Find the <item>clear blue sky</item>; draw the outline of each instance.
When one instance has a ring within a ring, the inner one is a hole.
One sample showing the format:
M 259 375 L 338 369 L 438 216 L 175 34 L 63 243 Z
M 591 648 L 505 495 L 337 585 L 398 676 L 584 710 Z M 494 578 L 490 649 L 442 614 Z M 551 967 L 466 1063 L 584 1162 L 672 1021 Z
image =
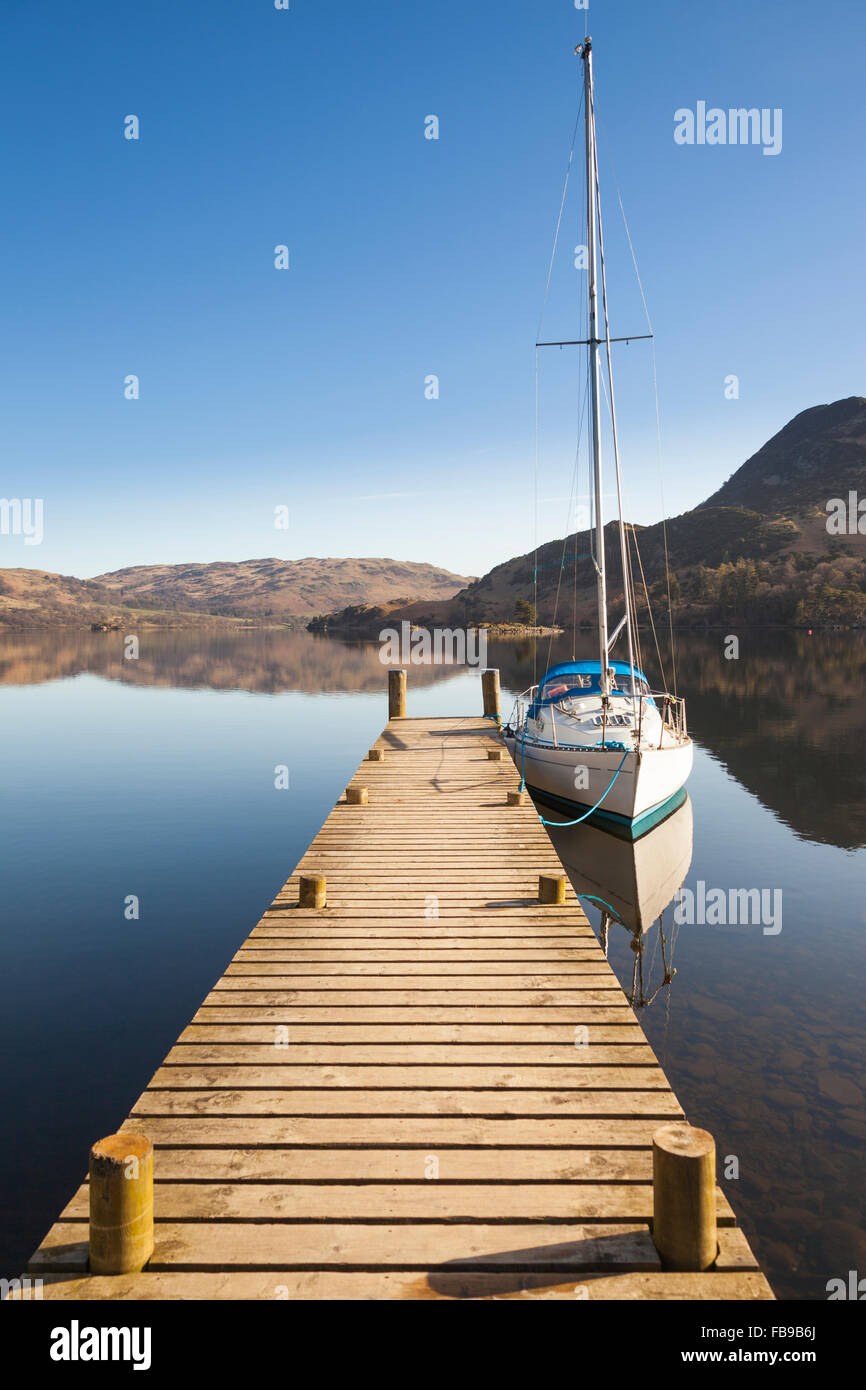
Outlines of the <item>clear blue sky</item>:
M 393 555 L 476 573 L 533 545 L 534 341 L 579 92 L 584 14 L 569 0 L 293 0 L 287 13 L 268 0 L 200 0 L 48 5 L 5 0 L 0 27 L 5 60 L 0 103 L 3 204 L 0 495 L 45 498 L 45 541 L 38 547 L 0 536 L 0 562 L 87 576 L 128 564 L 311 555 Z M 814 404 L 864 392 L 864 9 L 845 0 L 729 0 L 725 3 L 591 3 L 615 332 L 640 332 L 643 324 L 611 181 L 612 156 L 656 330 L 668 514 L 698 503 L 796 412 Z M 619 392 L 629 513 L 642 522 L 660 516 L 649 347 L 619 349 Z M 542 540 L 565 532 L 578 359 L 558 352 L 542 366 Z M 753 147 L 678 147 L 673 139 L 675 109 L 708 105 L 783 108 L 783 151 L 774 158 Z M 582 236 L 579 167 L 573 181 L 545 326 L 551 336 L 578 337 L 581 279 L 568 258 Z M 273 269 L 275 244 L 290 245 L 291 270 Z M 124 377 L 140 376 L 141 400 L 124 400 Z M 127 114 L 141 118 L 140 141 L 122 138 Z M 273 508 L 290 506 L 290 530 L 274 530 Z M 724 377 L 740 377 L 740 400 L 724 399 Z M 440 400 L 424 399 L 427 374 L 440 376 Z M 424 118 L 439 117 L 440 140 L 424 140 Z

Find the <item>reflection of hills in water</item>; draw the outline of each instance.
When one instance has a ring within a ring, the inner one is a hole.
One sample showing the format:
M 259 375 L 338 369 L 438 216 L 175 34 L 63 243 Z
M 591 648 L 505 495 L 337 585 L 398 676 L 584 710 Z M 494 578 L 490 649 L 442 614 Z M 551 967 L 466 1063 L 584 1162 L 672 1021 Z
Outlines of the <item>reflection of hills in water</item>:
M 866 636 L 860 632 L 808 635 L 747 629 L 740 634 L 740 659 L 724 659 L 725 634 L 678 634 L 678 686 L 687 698 L 690 732 L 751 793 L 803 838 L 851 849 L 866 843 L 866 768 L 862 754 L 866 724 Z M 382 692 L 387 682 L 376 643 L 349 643 L 303 633 L 268 630 L 260 632 L 143 632 L 139 661 L 123 660 L 123 633 L 58 632 L 6 636 L 0 648 L 0 684 L 40 683 L 86 672 L 134 684 L 264 692 Z M 500 667 L 503 688 L 523 690 L 535 680 L 531 642 L 489 642 L 488 664 Z M 571 637 L 538 640 L 538 674 L 552 661 L 572 657 Z M 465 668 L 411 666 L 409 685 L 425 686 L 460 673 Z M 596 656 L 595 633 L 579 635 L 576 655 Z M 651 680 L 659 679 L 653 663 L 647 659 Z
M 608 932 L 619 923 L 631 933 L 634 961 L 632 986 L 626 993 L 634 1008 L 646 1007 L 656 998 L 660 990 L 670 986 L 674 975 L 673 952 L 677 929 L 666 912 L 688 872 L 692 857 L 693 821 L 691 801 L 686 795 L 670 816 L 634 842 L 588 822 L 560 829 L 549 823 L 548 832 L 578 897 L 601 913 L 601 941 L 607 954 Z M 566 819 L 554 813 L 543 811 L 548 823 Z
M 679 682 L 688 695 L 690 731 L 726 766 L 733 776 L 802 838 L 853 849 L 866 843 L 866 761 L 862 755 L 866 733 L 866 640 L 860 631 L 833 635 L 779 634 L 773 636 L 747 631 L 741 635 L 739 660 L 724 660 L 722 634 L 717 644 L 682 644 Z
M 44 633 L 7 638 L 0 649 L 0 684 L 32 684 L 62 679 L 85 673 L 137 685 L 274 693 L 293 691 L 312 693 L 384 692 L 387 686 L 387 668 L 378 660 L 379 644 L 349 643 L 298 632 L 266 630 L 259 632 L 159 632 L 151 630 L 141 633 L 139 659 L 123 659 L 123 631 L 108 633 Z M 441 666 L 412 666 L 409 677 L 414 686 L 425 686 L 459 673 L 466 668 Z

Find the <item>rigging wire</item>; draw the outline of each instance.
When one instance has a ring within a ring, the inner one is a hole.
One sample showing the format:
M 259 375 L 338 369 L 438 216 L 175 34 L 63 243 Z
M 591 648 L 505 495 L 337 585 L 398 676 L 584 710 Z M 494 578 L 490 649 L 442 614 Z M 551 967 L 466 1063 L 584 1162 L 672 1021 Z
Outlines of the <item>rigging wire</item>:
M 538 561 L 539 539 L 539 472 L 540 450 L 540 392 L 539 351 L 536 345 L 535 362 L 535 453 L 534 476 L 534 555 L 533 604 L 537 623 L 538 617 Z M 579 108 L 572 134 L 561 199 L 556 222 L 553 244 L 549 261 L 543 299 L 536 330 L 536 339 L 540 341 L 543 322 L 549 296 L 553 271 L 574 157 L 576 143 L 582 112 Z M 537 635 L 533 640 L 533 683 L 537 682 Z
M 632 523 L 629 529 L 631 530 L 636 556 L 640 570 L 644 591 L 649 621 L 653 636 L 662 683 L 666 688 L 667 682 L 660 647 L 659 641 L 650 603 L 649 593 L 644 572 L 635 529 Z
M 628 585 L 628 602 L 631 612 L 634 616 L 634 625 L 632 635 L 634 647 L 634 663 L 642 670 L 640 642 L 637 624 L 637 610 L 636 593 L 628 545 L 626 543 L 625 554 L 625 564 L 626 574 L 624 580 L 624 590 Z M 611 403 L 608 397 L 608 388 L 603 374 L 601 380 L 602 393 L 608 410 L 608 416 L 612 419 Z M 623 527 L 627 538 L 629 528 L 634 532 L 633 524 L 625 522 L 623 517 Z M 660 667 L 663 671 L 660 653 L 657 640 L 656 645 Z M 642 703 L 639 718 L 642 723 L 643 707 Z M 647 605 L 649 609 L 649 597 L 647 592 Z M 652 626 L 652 615 L 650 610 L 650 621 Z
M 536 345 L 535 356 L 535 454 L 534 477 L 534 561 L 533 584 L 533 602 L 536 624 L 538 617 L 538 494 L 539 472 L 539 350 Z M 533 684 L 537 684 L 537 634 L 532 641 L 533 659 Z
M 631 613 L 627 577 L 627 541 L 624 518 L 619 446 L 614 391 L 610 329 L 606 277 L 606 265 L 597 154 L 596 147 L 593 143 L 593 163 L 592 176 L 594 181 L 598 244 L 601 273 L 602 305 L 606 345 L 607 391 L 615 469 L 616 490 L 619 518 L 620 556 L 629 664 L 634 674 L 634 656 Z M 595 115 L 595 98 L 593 97 L 593 118 Z
M 575 505 L 575 575 L 574 579 L 575 593 L 575 612 L 573 616 L 573 625 L 576 632 L 576 601 L 578 553 L 577 540 L 577 517 L 580 445 L 586 408 L 588 404 L 588 385 L 580 406 L 578 422 L 578 435 L 569 501 L 568 517 L 570 525 L 572 501 Z M 565 568 L 565 555 L 570 534 L 568 530 L 562 541 L 560 569 L 555 598 L 551 628 L 555 628 L 557 619 L 562 581 L 562 574 Z M 550 666 L 553 641 L 553 631 L 551 631 L 548 640 L 547 667 Z M 573 650 L 577 638 L 573 636 Z
M 617 198 L 648 329 L 651 335 L 651 356 L 657 444 L 657 462 L 660 502 L 662 513 L 662 527 L 669 624 L 669 637 L 672 666 L 672 687 L 675 697 L 677 692 L 676 648 L 675 644 L 671 595 L 669 554 L 663 481 L 660 412 L 657 370 L 657 359 L 654 334 L 646 296 L 638 265 L 627 217 L 603 120 L 598 115 Z
M 573 166 L 575 147 L 581 116 L 579 111 L 574 125 L 555 230 L 552 250 L 548 266 L 544 295 L 537 325 L 536 339 L 540 340 L 544 315 L 547 305 L 571 172 Z M 537 582 L 538 566 L 539 531 L 538 523 L 539 509 L 539 352 L 536 346 L 535 363 L 535 456 L 534 479 L 534 559 L 533 602 L 537 622 L 538 586 Z M 537 635 L 533 640 L 533 684 L 537 679 Z
M 549 262 L 545 288 L 545 292 L 538 321 L 536 336 L 540 339 L 544 315 L 548 300 L 553 269 L 558 243 L 570 176 L 573 164 L 576 140 L 581 118 L 581 112 L 579 111 L 575 124 L 572 136 L 568 161 L 565 175 L 562 195 L 555 230 L 553 246 Z

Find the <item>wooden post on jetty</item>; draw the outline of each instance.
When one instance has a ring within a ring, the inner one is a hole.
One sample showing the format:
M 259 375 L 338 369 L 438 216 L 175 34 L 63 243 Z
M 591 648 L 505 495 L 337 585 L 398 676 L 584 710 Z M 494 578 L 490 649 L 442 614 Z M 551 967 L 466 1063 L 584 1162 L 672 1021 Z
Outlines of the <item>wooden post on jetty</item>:
M 707 1131 L 682 1122 L 666 1124 L 653 1134 L 653 1240 L 666 1269 L 688 1272 L 704 1272 L 716 1262 L 718 1250 L 715 1186 L 715 1142 Z
M 563 904 L 566 900 L 566 876 L 562 874 L 550 874 L 548 875 L 540 875 L 538 881 L 538 902 L 545 904 Z
M 90 1153 L 89 1176 L 89 1267 L 92 1274 L 119 1274 L 140 1273 L 153 1253 L 153 1145 L 145 1135 L 124 1133 L 111 1135 L 94 1144 Z
M 483 709 L 484 716 L 496 719 L 498 723 L 501 718 L 500 689 L 500 674 L 498 669 L 488 669 L 482 673 Z
M 326 906 L 326 878 L 321 875 L 299 875 L 299 907 L 321 909 Z
M 406 698 L 407 680 L 406 671 L 402 669 L 391 669 L 388 674 L 389 700 L 389 719 L 406 718 Z

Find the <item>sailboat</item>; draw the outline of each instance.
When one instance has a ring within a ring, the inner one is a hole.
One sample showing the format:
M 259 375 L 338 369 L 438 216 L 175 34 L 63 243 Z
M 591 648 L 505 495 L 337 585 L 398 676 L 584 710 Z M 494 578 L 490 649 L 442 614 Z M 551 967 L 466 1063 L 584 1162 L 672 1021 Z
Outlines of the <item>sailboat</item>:
M 630 561 L 624 516 L 612 373 L 611 342 L 608 317 L 598 174 L 591 38 L 576 49 L 584 64 L 587 230 L 588 337 L 581 345 L 588 347 L 590 427 L 595 507 L 593 564 L 596 571 L 599 659 L 558 663 L 520 697 L 502 735 L 532 796 L 573 815 L 615 822 L 635 837 L 666 816 L 690 774 L 694 749 L 687 730 L 684 699 L 666 692 L 654 692 L 635 659 L 638 636 L 629 585 Z M 619 533 L 624 611 L 612 633 L 609 626 L 603 504 L 601 421 L 601 349 L 606 353 L 606 379 L 619 512 Z M 628 659 L 612 660 L 613 645 L 624 632 Z M 598 260 L 602 265 L 602 324 L 599 315 Z

